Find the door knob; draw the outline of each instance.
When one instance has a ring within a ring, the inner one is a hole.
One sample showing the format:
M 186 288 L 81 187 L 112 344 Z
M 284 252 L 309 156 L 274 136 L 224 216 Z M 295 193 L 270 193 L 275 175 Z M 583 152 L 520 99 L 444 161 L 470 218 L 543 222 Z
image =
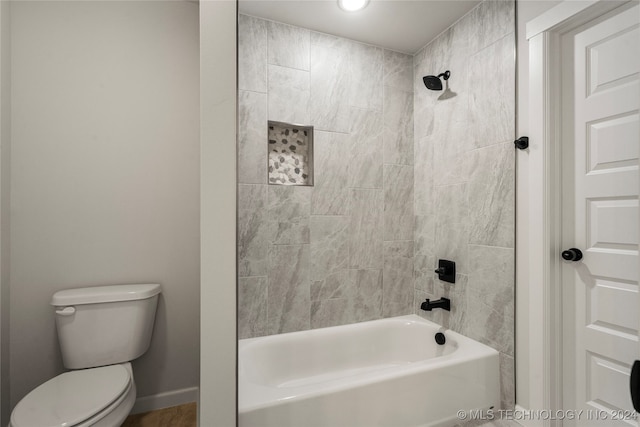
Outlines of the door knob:
M 631 395 L 633 406 L 636 411 L 640 411 L 640 361 L 636 360 L 633 364 L 630 376 L 630 387 Z
M 571 248 L 564 251 L 563 251 L 561 255 L 564 260 L 571 261 L 578 261 L 582 259 L 583 257 L 582 251 L 576 248 Z

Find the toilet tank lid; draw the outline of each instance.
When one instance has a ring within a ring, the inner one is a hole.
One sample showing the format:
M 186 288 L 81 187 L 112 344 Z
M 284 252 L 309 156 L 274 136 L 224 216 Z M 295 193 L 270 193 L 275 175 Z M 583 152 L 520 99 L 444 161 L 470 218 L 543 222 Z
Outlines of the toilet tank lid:
M 64 306 L 127 301 L 145 299 L 153 297 L 161 292 L 161 288 L 159 284 L 129 284 L 125 285 L 117 285 L 90 287 L 64 290 L 56 292 L 53 296 L 51 301 L 51 305 L 56 306 Z

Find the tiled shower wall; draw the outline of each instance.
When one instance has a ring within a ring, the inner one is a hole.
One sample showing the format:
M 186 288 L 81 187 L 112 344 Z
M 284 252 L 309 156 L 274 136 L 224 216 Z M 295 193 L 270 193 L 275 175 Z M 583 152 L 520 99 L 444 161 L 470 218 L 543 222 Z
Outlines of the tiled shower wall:
M 510 0 L 486 0 L 413 57 L 308 30 L 241 15 L 239 23 L 239 154 L 238 158 L 239 338 L 251 337 L 362 321 L 415 312 L 499 350 L 503 407 L 514 407 L 514 147 L 515 77 L 514 2 Z M 315 187 L 267 186 L 267 119 L 315 126 Z M 458 276 L 454 285 L 438 281 L 433 273 L 439 257 L 456 261 Z M 449 92 L 427 91 L 422 82 L 423 75 L 435 75 L 450 69 Z M 451 298 L 451 313 L 438 310 L 428 313 L 418 309 L 424 299 Z
M 514 175 L 515 77 L 514 1 L 487 0 L 415 55 L 415 139 L 414 143 L 415 181 L 415 312 L 500 351 L 502 407 L 514 408 L 514 235 L 515 179 Z M 433 92 L 425 89 L 421 76 L 440 73 L 450 69 L 449 90 L 456 95 L 447 99 L 438 99 L 443 92 Z M 438 281 L 432 273 L 438 258 L 456 260 L 457 278 L 454 285 Z M 431 313 L 419 310 L 419 303 L 426 298 L 437 298 L 449 296 L 452 306 L 451 313 L 436 309 Z
M 238 164 L 239 338 L 245 338 L 349 323 L 411 313 L 414 304 L 413 277 L 413 174 L 413 57 L 300 28 L 241 15 L 239 21 L 239 138 Z M 314 187 L 267 185 L 267 120 L 314 126 Z

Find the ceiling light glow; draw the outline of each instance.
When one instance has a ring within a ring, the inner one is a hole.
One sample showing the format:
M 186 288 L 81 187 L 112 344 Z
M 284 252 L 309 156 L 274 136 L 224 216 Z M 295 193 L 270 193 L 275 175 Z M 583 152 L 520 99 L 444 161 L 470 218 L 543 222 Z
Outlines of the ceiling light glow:
M 367 6 L 370 0 L 338 0 L 338 4 L 340 8 L 348 12 L 352 12 L 360 10 Z

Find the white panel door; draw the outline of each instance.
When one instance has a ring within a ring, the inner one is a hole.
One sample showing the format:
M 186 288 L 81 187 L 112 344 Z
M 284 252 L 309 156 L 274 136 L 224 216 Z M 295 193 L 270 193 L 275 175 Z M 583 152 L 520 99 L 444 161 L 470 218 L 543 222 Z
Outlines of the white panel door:
M 585 25 L 570 35 L 570 43 L 563 43 L 563 55 L 572 55 L 572 60 L 565 61 L 564 84 L 568 83 L 566 67 L 571 67 L 573 85 L 569 102 L 564 102 L 563 125 L 572 127 L 564 135 L 570 135 L 570 148 L 562 152 L 572 157 L 563 159 L 563 167 L 572 172 L 572 177 L 566 175 L 563 189 L 565 201 L 570 200 L 571 206 L 564 209 L 563 225 L 572 231 L 564 234 L 563 249 L 574 247 L 582 250 L 584 257 L 581 261 L 563 261 L 565 328 L 565 373 L 564 408 L 586 410 L 576 425 L 637 426 L 633 416 L 618 420 L 616 415 L 633 415 L 633 410 L 629 390 L 629 376 L 632 362 L 639 357 L 638 334 L 640 306 L 638 291 L 638 227 L 639 219 L 638 200 L 639 110 L 640 34 L 638 5 L 621 9 Z

